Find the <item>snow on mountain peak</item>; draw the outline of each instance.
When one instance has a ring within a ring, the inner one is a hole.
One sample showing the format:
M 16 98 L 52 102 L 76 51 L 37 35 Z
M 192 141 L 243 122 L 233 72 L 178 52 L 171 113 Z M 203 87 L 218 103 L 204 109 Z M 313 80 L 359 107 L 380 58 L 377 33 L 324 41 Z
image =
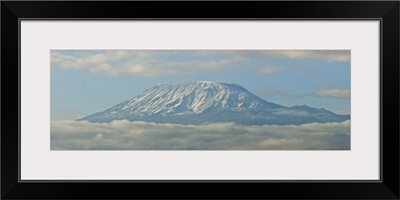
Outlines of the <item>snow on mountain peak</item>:
M 297 108 L 289 108 L 273 103 L 267 101 L 253 94 L 238 84 L 216 81 L 197 81 L 195 82 L 168 84 L 159 84 L 145 91 L 139 95 L 101 112 L 90 115 L 80 119 L 95 122 L 108 122 L 118 119 L 127 119 L 132 121 L 139 120 L 158 122 L 193 124 L 197 124 L 210 121 L 233 121 L 248 124 L 264 124 L 268 122 L 279 123 L 273 120 L 280 120 L 281 114 L 274 117 L 266 116 L 272 113 L 283 113 L 279 110 L 296 109 Z M 292 111 L 285 113 L 293 113 Z
M 215 112 L 228 109 L 233 110 L 237 110 L 251 104 L 253 109 L 255 109 L 257 105 L 261 105 L 268 103 L 264 100 L 251 93 L 239 85 L 213 81 L 198 81 L 194 82 L 173 84 L 162 84 L 155 87 L 151 88 L 140 95 L 116 107 L 141 115 L 147 115 L 158 114 L 163 115 L 170 114 L 201 113 L 206 111 Z

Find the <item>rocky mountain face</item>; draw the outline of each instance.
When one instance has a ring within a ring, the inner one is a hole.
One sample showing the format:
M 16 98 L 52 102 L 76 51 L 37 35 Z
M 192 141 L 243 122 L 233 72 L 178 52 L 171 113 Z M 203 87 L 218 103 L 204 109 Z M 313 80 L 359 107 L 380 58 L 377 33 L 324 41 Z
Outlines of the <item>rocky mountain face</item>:
M 227 122 L 233 122 L 238 124 L 251 125 L 262 125 L 266 124 L 287 125 L 291 124 L 296 125 L 315 122 L 321 123 L 326 122 L 340 122 L 351 118 L 349 115 L 338 115 L 322 108 L 313 108 L 305 105 L 301 106 L 287 107 L 267 101 L 250 92 L 241 86 L 233 83 L 218 82 L 212 81 L 198 81 L 196 82 L 173 84 L 161 84 L 147 90 L 140 95 L 116 105 L 104 111 L 100 112 L 78 119 L 93 122 L 108 122 L 125 119 L 131 121 L 140 121 L 162 123 L 170 123 L 190 125 L 194 125 Z

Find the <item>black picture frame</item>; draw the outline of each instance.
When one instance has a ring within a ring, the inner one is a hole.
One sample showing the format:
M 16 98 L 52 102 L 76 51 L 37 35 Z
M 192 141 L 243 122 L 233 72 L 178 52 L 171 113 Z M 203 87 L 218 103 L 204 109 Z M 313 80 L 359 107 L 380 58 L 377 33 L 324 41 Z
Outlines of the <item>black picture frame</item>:
M 214 198 L 235 199 L 395 199 L 399 199 L 399 57 L 399 15 L 400 3 L 396 1 L 265 1 L 245 2 L 233 1 L 209 2 L 176 2 L 96 1 L 62 1 L 58 2 L 46 1 L 1 1 L 1 8 L 1 123 L 1 199 L 8 199 L 196 199 Z M 305 19 L 309 20 L 332 19 L 338 20 L 361 19 L 377 19 L 381 21 L 381 151 L 381 181 L 194 181 L 125 181 L 117 182 L 83 181 L 37 182 L 19 181 L 19 161 L 20 101 L 19 54 L 20 50 L 19 35 L 20 19 L 67 19 L 71 20 L 90 19 L 94 20 L 101 19 L 132 19 L 149 20 L 153 19 L 178 20 L 212 20 L 219 19 L 232 20 Z

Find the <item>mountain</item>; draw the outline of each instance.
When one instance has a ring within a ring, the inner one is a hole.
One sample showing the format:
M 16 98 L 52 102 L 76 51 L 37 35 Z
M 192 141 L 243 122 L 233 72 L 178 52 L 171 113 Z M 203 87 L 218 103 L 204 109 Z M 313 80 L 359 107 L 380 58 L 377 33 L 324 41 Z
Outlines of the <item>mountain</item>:
M 338 115 L 322 108 L 314 108 L 303 105 L 301 106 L 287 107 L 267 101 L 255 95 L 239 85 L 232 83 L 209 81 L 199 81 L 195 82 L 174 84 L 160 84 L 147 90 L 138 96 L 114 106 L 104 111 L 100 112 L 78 119 L 79 121 L 100 122 L 108 122 L 125 119 L 131 121 L 140 121 L 162 123 L 171 123 L 191 125 L 225 122 L 233 122 L 246 125 L 257 125 L 270 124 L 285 125 L 292 124 L 296 125 L 300 124 L 316 122 L 340 122 L 349 119 L 350 115 Z

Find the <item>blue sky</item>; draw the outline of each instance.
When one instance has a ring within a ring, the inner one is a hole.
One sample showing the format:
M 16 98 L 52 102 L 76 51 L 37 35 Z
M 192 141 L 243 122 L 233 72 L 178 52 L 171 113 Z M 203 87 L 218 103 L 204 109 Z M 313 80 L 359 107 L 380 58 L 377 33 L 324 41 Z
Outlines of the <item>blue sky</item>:
M 51 120 L 67 120 L 101 111 L 137 95 L 149 88 L 161 83 L 174 83 L 204 80 L 233 82 L 241 85 L 253 93 L 269 101 L 286 106 L 303 105 L 327 109 L 339 114 L 350 114 L 350 50 L 293 50 L 289 51 L 279 50 L 150 50 L 143 51 L 135 50 L 130 51 L 56 50 L 52 50 L 50 58 L 51 64 Z

